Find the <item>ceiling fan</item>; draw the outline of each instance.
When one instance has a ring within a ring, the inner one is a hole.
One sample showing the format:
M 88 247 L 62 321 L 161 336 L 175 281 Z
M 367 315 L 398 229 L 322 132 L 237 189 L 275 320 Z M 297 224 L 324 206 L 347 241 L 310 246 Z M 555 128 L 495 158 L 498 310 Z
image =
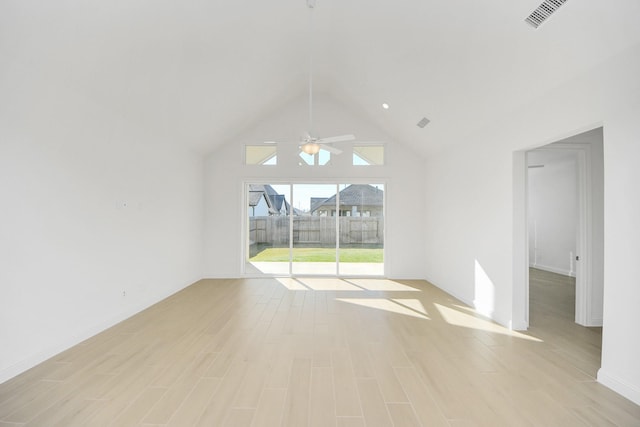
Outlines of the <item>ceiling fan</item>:
M 309 125 L 307 133 L 302 138 L 299 147 L 302 151 L 308 154 L 315 155 L 322 149 L 334 154 L 339 154 L 343 151 L 328 144 L 355 140 L 355 136 L 351 134 L 321 138 L 313 136 L 312 132 L 313 122 L 313 42 L 313 10 L 315 7 L 315 0 L 306 0 L 308 8 L 310 9 L 310 32 L 309 65 Z

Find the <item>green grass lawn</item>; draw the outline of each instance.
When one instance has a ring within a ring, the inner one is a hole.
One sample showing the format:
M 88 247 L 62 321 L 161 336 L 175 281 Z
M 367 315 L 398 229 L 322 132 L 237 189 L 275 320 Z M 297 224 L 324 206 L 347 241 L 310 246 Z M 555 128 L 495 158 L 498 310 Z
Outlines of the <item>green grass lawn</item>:
M 383 249 L 370 249 L 346 248 L 340 250 L 340 262 L 357 263 L 383 263 Z M 332 248 L 293 248 L 293 262 L 335 262 L 336 249 Z M 289 248 L 269 248 L 262 251 L 250 259 L 250 261 L 259 262 L 289 262 Z

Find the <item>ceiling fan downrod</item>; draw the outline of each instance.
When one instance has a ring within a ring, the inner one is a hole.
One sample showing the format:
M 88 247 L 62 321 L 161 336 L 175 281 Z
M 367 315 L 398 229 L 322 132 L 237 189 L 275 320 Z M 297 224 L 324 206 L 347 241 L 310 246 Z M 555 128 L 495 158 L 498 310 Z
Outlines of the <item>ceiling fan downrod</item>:
M 309 36 L 309 124 L 308 128 L 309 138 L 310 140 L 312 138 L 313 126 L 313 61 L 314 39 L 313 37 L 314 33 L 314 25 L 313 12 L 315 5 L 315 0 L 307 0 L 307 5 L 310 10 L 309 15 L 309 29 L 310 27 Z

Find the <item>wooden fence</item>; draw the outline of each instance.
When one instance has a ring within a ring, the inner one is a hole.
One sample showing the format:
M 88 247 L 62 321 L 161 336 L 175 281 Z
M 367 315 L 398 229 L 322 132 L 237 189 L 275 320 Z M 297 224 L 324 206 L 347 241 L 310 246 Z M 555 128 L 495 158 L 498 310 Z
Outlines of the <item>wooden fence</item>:
M 336 241 L 336 217 L 293 216 L 293 239 L 294 245 L 301 246 L 335 247 Z M 339 217 L 340 244 L 343 248 L 351 245 L 360 246 L 379 247 L 383 246 L 383 228 L 384 222 L 382 217 Z M 261 217 L 250 217 L 250 241 L 252 245 L 279 247 L 289 247 L 289 217 L 283 216 L 263 216 Z

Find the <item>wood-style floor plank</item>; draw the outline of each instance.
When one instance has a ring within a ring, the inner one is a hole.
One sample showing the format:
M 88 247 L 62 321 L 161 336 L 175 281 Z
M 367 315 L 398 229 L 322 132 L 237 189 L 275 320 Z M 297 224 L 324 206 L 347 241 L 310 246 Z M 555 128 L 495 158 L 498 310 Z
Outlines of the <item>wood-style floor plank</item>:
M 203 413 L 209 406 L 214 394 L 218 389 L 221 382 L 219 378 L 201 378 L 189 395 L 187 399 L 184 400 L 182 404 L 171 417 L 167 425 L 171 427 L 176 427 L 188 425 L 195 425 L 200 419 Z
M 393 427 L 421 427 L 421 424 L 417 418 L 417 417 L 411 404 L 397 403 L 388 403 L 387 406 L 393 422 Z
M 115 419 L 113 424 L 120 427 L 136 426 L 140 424 L 145 416 L 157 403 L 166 392 L 166 388 L 155 388 L 152 387 L 145 389 L 137 399 L 117 417 Z
M 364 418 L 367 426 L 378 427 L 384 427 L 393 425 L 386 405 L 378 384 L 376 380 L 371 378 L 364 378 L 356 380 L 361 401 Z
M 601 328 L 583 328 L 573 321 L 575 286 L 573 279 L 531 269 L 531 328 L 525 333 L 512 332 L 492 322 L 427 282 L 366 279 L 248 279 L 202 280 L 154 306 L 0 385 L 0 427 L 35 426 L 233 426 L 237 427 L 308 426 L 362 427 L 379 426 L 493 427 L 498 426 L 640 426 L 640 407 L 599 384 L 595 379 L 600 364 Z
M 283 414 L 283 410 L 287 393 L 287 390 L 283 388 L 282 389 L 264 388 L 256 410 L 254 418 L 252 421 L 251 427 L 268 427 L 281 425 Z
M 331 359 L 333 375 L 333 380 L 336 405 L 336 415 L 340 417 L 362 417 L 362 412 L 358 395 L 355 373 L 353 369 L 349 351 L 346 349 L 337 349 L 332 352 Z
M 283 425 L 291 427 L 308 425 L 308 421 L 310 401 L 311 363 L 311 359 L 294 359 L 291 365 L 290 381 L 288 387 L 288 391 L 286 400 Z
M 444 427 L 448 426 L 447 420 L 433 398 L 429 389 L 422 383 L 418 377 L 417 371 L 413 368 L 395 368 L 398 377 L 421 424 L 436 427 Z
M 360 417 L 337 417 L 337 427 L 366 427 L 365 423 L 364 418 Z
M 311 427 L 335 427 L 337 422 L 336 417 L 336 409 L 335 396 L 332 371 L 330 367 L 313 367 L 311 373 L 311 377 L 309 402 L 309 420 L 308 425 Z

